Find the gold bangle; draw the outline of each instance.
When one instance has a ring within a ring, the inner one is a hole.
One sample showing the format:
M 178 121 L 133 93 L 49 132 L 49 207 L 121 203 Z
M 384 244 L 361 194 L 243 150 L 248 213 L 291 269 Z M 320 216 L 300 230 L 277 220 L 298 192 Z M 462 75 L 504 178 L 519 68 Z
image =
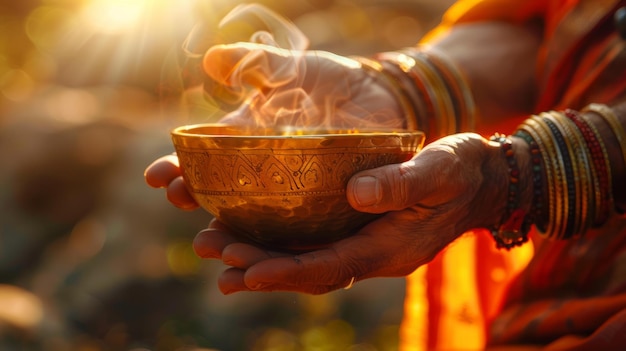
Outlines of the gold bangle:
M 474 98 L 467 80 L 457 66 L 446 56 L 434 48 L 427 46 L 421 46 L 397 51 L 380 53 L 374 56 L 377 64 L 358 58 L 365 67 L 387 74 L 397 95 L 404 97 L 403 107 L 411 107 L 417 127 L 425 131 L 430 135 L 442 136 L 463 131 L 470 131 L 475 129 L 476 109 Z M 389 70 L 398 70 L 405 74 L 399 77 L 389 74 Z M 410 84 L 403 81 L 404 77 L 410 78 Z
M 433 80 L 432 71 L 431 73 L 426 69 L 413 57 L 401 52 L 396 52 L 396 60 L 400 68 L 410 76 L 417 89 L 422 92 L 428 107 L 428 124 L 430 133 L 440 136 L 451 134 L 451 131 L 447 123 L 447 115 L 439 97 L 440 93 L 437 90 L 436 84 Z
M 586 106 L 582 111 L 585 112 L 593 112 L 600 116 L 604 121 L 608 123 L 610 127 L 612 132 L 616 138 L 620 146 L 622 157 L 625 166 L 626 164 L 626 133 L 617 116 L 614 112 L 609 106 L 603 104 L 593 103 Z M 625 218 L 626 214 L 621 210 L 614 207 L 614 202 L 612 201 L 613 208 Z M 611 187 L 611 193 L 613 190 Z M 611 201 L 613 198 L 611 196 Z
M 565 218 L 563 222 L 563 230 L 560 238 L 564 238 L 568 236 L 568 230 L 571 231 L 579 225 L 578 216 L 576 212 L 580 207 L 579 201 L 580 197 L 580 179 L 578 169 L 574 164 L 573 151 L 570 138 L 565 132 L 563 125 L 555 118 L 554 111 L 540 113 L 540 115 L 552 125 L 551 131 L 558 141 L 556 134 L 560 134 L 560 139 L 564 145 L 560 146 L 557 140 L 557 144 L 560 151 L 560 158 L 563 162 L 564 166 L 562 169 L 565 175 L 566 187 L 565 196 L 565 201 L 568 210 L 564 214 Z M 573 193 L 570 193 L 569 186 L 573 187 Z M 565 161 L 566 156 L 569 161 L 569 165 Z M 571 178 L 568 178 L 568 172 L 571 173 Z M 568 224 L 572 221 L 571 226 Z M 570 183 L 568 179 L 573 182 Z
M 626 133 L 619 120 L 611 108 L 604 104 L 592 103 L 583 108 L 582 112 L 594 112 L 602 117 L 610 126 L 620 146 L 625 165 L 626 165 Z
M 602 191 L 598 191 L 598 193 L 601 197 L 601 201 L 600 205 L 606 202 L 607 210 L 613 208 L 612 180 L 611 167 L 610 161 L 607 150 L 602 137 L 595 125 L 590 121 L 588 117 L 585 113 L 580 113 L 580 118 L 586 122 L 586 124 L 590 129 L 594 135 L 600 146 L 602 153 L 608 180 L 608 192 Z M 604 214 L 605 208 L 600 207 L 598 211 L 598 215 Z M 597 223 L 603 223 L 607 218 L 596 218 Z
M 395 77 L 385 71 L 381 63 L 377 61 L 363 57 L 356 56 L 351 58 L 360 63 L 362 68 L 369 72 L 373 72 L 375 77 L 382 77 L 391 92 L 397 99 L 405 115 L 406 123 L 406 128 L 409 130 L 418 130 L 417 119 L 416 112 L 412 105 L 409 97 L 408 97 Z
M 553 151 L 553 155 L 550 159 L 550 164 L 553 169 L 554 179 L 554 183 L 556 190 L 556 204 L 555 215 L 550 221 L 553 225 L 553 230 L 550 236 L 560 239 L 564 236 L 569 211 L 568 194 L 568 186 L 567 177 L 565 173 L 565 167 L 564 156 L 561 148 L 556 140 L 557 136 L 546 121 L 544 113 L 538 115 L 535 121 L 544 134 L 544 139 L 552 142 Z
M 457 98 L 459 104 L 458 129 L 461 131 L 472 131 L 475 129 L 476 107 L 474 97 L 467 79 L 461 70 L 450 59 L 447 55 L 433 46 L 429 45 L 420 45 L 420 52 L 428 58 L 437 68 L 450 84 L 450 88 Z
M 595 204 L 595 198 L 591 195 L 596 192 L 591 192 L 590 188 L 597 189 L 600 187 L 596 177 L 591 174 L 592 165 L 588 149 L 581 133 L 577 126 L 561 112 L 551 111 L 548 116 L 559 129 L 564 137 L 565 143 L 568 150 L 571 162 L 575 191 L 574 208 L 569 210 L 574 210 L 573 226 L 567 231 L 572 233 L 567 237 L 582 235 L 590 226 L 589 221 L 591 208 L 590 203 Z
M 431 93 L 430 95 L 433 102 L 438 108 L 437 116 L 438 116 L 437 122 L 441 124 L 441 132 L 443 135 L 452 134 L 458 132 L 458 127 L 456 121 L 457 116 L 455 111 L 450 92 L 443 79 L 437 72 L 430 61 L 421 53 L 418 50 L 415 55 L 410 56 L 414 61 L 418 72 L 424 75 L 427 83 L 425 88 L 430 89 Z
M 548 211 L 546 214 L 545 223 L 542 224 L 539 219 L 536 224 L 541 233 L 548 237 L 554 236 L 555 229 L 555 220 L 557 213 L 561 210 L 558 198 L 560 196 L 559 183 L 556 181 L 557 175 L 555 174 L 556 170 L 547 163 L 552 162 L 557 158 L 556 151 L 556 147 L 553 141 L 539 123 L 540 116 L 531 116 L 522 123 L 518 128 L 528 133 L 534 139 L 538 146 L 542 157 L 544 166 L 543 168 L 546 175 L 546 187 L 548 194 L 546 201 Z
M 566 117 L 565 113 L 561 113 L 561 117 L 565 122 L 565 126 L 570 128 L 579 145 L 575 148 L 579 155 L 577 164 L 579 168 L 579 172 L 581 176 L 582 204 L 581 210 L 583 222 L 582 226 L 579 230 L 580 235 L 584 234 L 587 230 L 593 226 L 597 215 L 600 211 L 602 198 L 600 182 L 593 160 L 592 152 L 587 143 L 583 134 L 574 121 Z
M 426 91 L 424 83 L 416 80 L 413 74 L 414 63 L 412 59 L 399 52 L 387 52 L 375 55 L 380 61 L 383 66 L 383 70 L 398 79 L 402 91 L 406 93 L 413 105 L 415 110 L 417 128 L 426 131 L 428 135 L 438 135 L 430 128 L 435 127 L 428 122 L 436 116 L 429 98 L 425 97 Z M 398 70 L 394 74 L 393 70 Z

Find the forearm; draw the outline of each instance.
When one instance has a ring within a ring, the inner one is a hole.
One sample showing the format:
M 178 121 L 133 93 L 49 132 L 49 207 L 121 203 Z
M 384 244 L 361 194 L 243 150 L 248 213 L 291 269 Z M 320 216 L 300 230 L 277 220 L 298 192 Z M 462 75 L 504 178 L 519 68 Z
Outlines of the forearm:
M 495 132 L 499 125 L 512 118 L 530 114 L 535 101 L 535 64 L 540 44 L 540 30 L 534 25 L 520 26 L 502 22 L 482 22 L 456 26 L 444 35 L 431 42 L 411 48 L 378 54 L 374 57 L 382 63 L 383 71 L 398 88 L 395 95 L 406 106 L 407 126 L 415 125 L 426 133 L 430 141 L 452 133 L 472 131 L 485 135 Z
M 480 23 L 459 25 L 453 28 L 450 32 L 431 44 L 436 48 L 445 53 L 464 75 L 470 87 L 477 109 L 475 128 L 479 134 L 488 135 L 495 132 L 494 127 L 501 123 L 503 119 L 531 114 L 535 101 L 536 82 L 535 77 L 536 63 L 541 37 L 540 29 L 536 25 L 519 26 L 502 22 L 482 22 Z
M 513 116 L 525 117 L 541 111 L 532 111 L 535 101 L 535 64 L 541 42 L 541 29 L 533 25 L 522 27 L 504 23 L 479 23 L 458 26 L 432 44 L 447 55 L 465 75 L 471 89 L 478 111 L 476 118 L 476 131 L 483 135 L 489 135 L 496 131 L 494 127 L 505 118 Z M 614 206 L 623 212 L 626 206 L 626 162 L 623 154 L 623 149 L 617 137 L 621 132 L 596 112 L 588 111 L 583 114 L 597 129 L 600 137 L 604 142 L 610 166 L 610 173 Z M 622 130 L 626 130 L 626 102 L 611 107 Z M 622 135 L 621 143 L 626 143 L 626 135 Z
M 616 212 L 623 213 L 626 194 L 623 181 L 626 177 L 626 133 L 624 127 L 626 104 L 610 107 L 599 104 L 592 104 L 579 111 L 570 110 L 545 112 L 530 116 L 509 136 L 514 145 L 514 156 L 520 166 L 518 189 L 522 192 L 518 203 L 500 199 L 496 203 L 506 203 L 505 208 L 521 210 L 529 223 L 534 223 L 548 238 L 563 239 L 584 235 L 588 229 L 602 226 Z M 512 210 L 504 213 L 498 229 L 493 233 L 500 233 L 495 238 L 505 238 L 511 222 L 509 218 Z M 528 229 L 517 225 L 516 229 L 518 237 L 523 238 Z
M 521 122 L 528 118 L 540 124 L 534 127 L 543 134 L 534 135 L 542 145 L 542 192 L 541 217 L 535 221 L 553 224 L 566 217 L 554 218 L 555 213 L 569 211 L 571 224 L 558 223 L 559 228 L 579 234 L 590 227 L 600 225 L 606 218 L 604 212 L 623 212 L 626 207 L 626 160 L 624 156 L 626 152 L 626 102 L 611 108 L 615 116 L 609 119 L 594 111 L 579 111 L 584 121 L 575 121 L 560 110 L 547 118 L 551 123 L 531 115 L 543 112 L 534 110 L 536 85 L 535 77 L 536 63 L 541 43 L 541 31 L 539 27 L 530 25 L 523 27 L 500 22 L 484 23 L 458 25 L 448 33 L 429 44 L 439 52 L 443 53 L 463 76 L 475 103 L 476 111 L 473 131 L 487 137 L 497 131 L 514 134 L 511 119 Z M 535 175 L 527 168 L 522 170 L 525 177 L 525 202 L 518 205 L 526 211 L 531 211 L 534 187 L 529 180 Z M 403 70 L 408 77 L 419 77 L 413 80 L 423 84 L 419 64 Z M 432 98 L 427 91 L 410 94 L 405 86 L 405 98 Z M 429 140 L 433 140 L 444 135 L 432 133 L 433 129 L 429 124 L 418 124 L 419 129 L 430 130 Z M 449 116 L 433 114 L 428 120 L 435 125 Z M 401 53 L 421 59 L 420 47 Z M 401 67 L 404 63 L 401 56 L 395 62 L 393 54 L 382 57 Z M 604 146 L 604 151 L 592 150 L 594 140 L 599 140 Z M 516 150 L 529 149 L 520 145 L 520 138 L 515 138 Z M 525 167 L 533 166 L 528 161 L 530 156 L 525 155 Z M 552 121 L 558 124 L 557 130 L 550 130 Z M 548 169 L 563 173 L 545 175 Z M 584 220 L 571 219 L 575 215 L 586 216 Z M 557 194 L 549 198 L 548 186 Z M 575 199 L 568 198 L 568 191 L 574 194 Z M 389 70 L 390 75 L 397 75 L 398 71 Z M 414 90 L 425 89 L 415 84 Z M 448 90 L 447 95 L 454 95 L 454 90 Z M 400 85 L 406 84 L 406 80 L 399 80 Z M 499 129 L 507 121 L 506 128 Z M 543 111 L 549 116 L 551 111 Z M 550 153 L 546 148 L 554 148 Z M 567 237 L 571 234 L 558 234 Z M 468 130 L 447 131 L 463 132 Z

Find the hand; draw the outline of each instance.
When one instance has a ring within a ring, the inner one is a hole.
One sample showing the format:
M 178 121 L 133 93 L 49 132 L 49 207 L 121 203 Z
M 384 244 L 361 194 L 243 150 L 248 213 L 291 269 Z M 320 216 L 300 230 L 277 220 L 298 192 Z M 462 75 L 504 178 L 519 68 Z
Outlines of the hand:
M 264 44 L 243 43 L 218 45 L 208 50 L 204 59 L 204 69 L 211 78 L 204 84 L 209 98 L 244 101 L 240 108 L 225 116 L 220 122 L 231 124 L 241 124 L 265 126 L 285 125 L 290 126 L 326 126 L 350 128 L 369 128 L 378 127 L 401 128 L 405 122 L 402 110 L 394 96 L 380 80 L 380 78 L 363 69 L 357 61 L 326 52 L 287 50 Z M 156 160 L 145 172 L 146 181 L 152 186 L 158 188 L 167 188 L 168 200 L 181 209 L 194 209 L 199 206 L 186 191 L 176 156 L 170 155 Z
M 166 188 L 167 199 L 176 207 L 186 210 L 193 210 L 200 207 L 187 190 L 179 165 L 179 161 L 176 155 L 166 155 L 156 160 L 150 165 L 146 169 L 144 173 L 144 177 L 148 185 L 155 188 Z
M 347 187 L 348 200 L 355 209 L 366 212 L 387 214 L 363 228 L 359 232 L 324 249 L 296 255 L 267 250 L 237 241 L 219 221 L 213 221 L 207 229 L 199 233 L 194 242 L 195 251 L 200 257 L 219 259 L 231 267 L 222 273 L 219 279 L 219 287 L 224 294 L 242 291 L 293 291 L 314 294 L 326 293 L 349 285 L 352 281 L 375 277 L 405 276 L 434 258 L 439 252 L 460 235 L 470 229 L 495 225 L 502 214 L 506 200 L 508 169 L 499 147 L 474 134 L 461 134 L 444 138 L 427 146 L 411 161 L 361 172 L 352 178 Z
M 399 128 L 405 124 L 404 113 L 398 101 L 379 74 L 364 69 L 358 61 L 322 51 L 304 51 L 280 49 L 270 45 L 244 42 L 233 44 L 214 46 L 206 52 L 203 62 L 204 71 L 210 78 L 204 86 L 208 98 L 231 105 L 242 103 L 240 107 L 226 116 L 222 121 L 231 124 L 253 124 L 264 126 L 286 125 L 290 126 L 359 128 L 368 127 L 383 127 Z

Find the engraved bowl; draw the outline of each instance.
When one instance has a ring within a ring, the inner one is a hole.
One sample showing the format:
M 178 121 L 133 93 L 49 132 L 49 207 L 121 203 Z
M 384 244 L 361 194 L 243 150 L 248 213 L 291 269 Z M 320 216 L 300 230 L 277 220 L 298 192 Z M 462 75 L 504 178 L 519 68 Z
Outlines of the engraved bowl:
M 178 126 L 171 134 L 182 172 L 189 191 L 200 206 L 219 219 L 243 239 L 277 250 L 302 251 L 319 248 L 350 235 L 378 216 L 356 211 L 348 203 L 345 192 L 348 180 L 358 171 L 410 160 L 421 148 L 425 138 L 423 132 L 402 130 L 335 130 L 280 128 L 268 129 L 209 124 Z

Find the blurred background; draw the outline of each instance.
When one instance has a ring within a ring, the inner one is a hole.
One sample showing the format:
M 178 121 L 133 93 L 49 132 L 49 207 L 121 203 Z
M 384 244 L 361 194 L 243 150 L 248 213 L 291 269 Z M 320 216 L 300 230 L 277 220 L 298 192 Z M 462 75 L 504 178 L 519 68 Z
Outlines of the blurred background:
M 193 238 L 211 219 L 204 211 L 185 212 L 168 205 L 163 191 L 151 189 L 143 182 L 143 169 L 157 157 L 172 152 L 168 131 L 179 124 L 215 121 L 225 113 L 205 102 L 201 93 L 183 85 L 183 42 L 197 21 L 215 24 L 241 0 L 0 0 L 0 271 L 0 350 L 167 350 L 380 350 L 396 350 L 404 296 L 404 279 L 377 279 L 360 282 L 351 289 L 320 296 L 279 293 L 243 293 L 223 297 L 216 286 L 216 276 L 224 267 L 219 263 L 197 259 L 190 245 Z M 372 53 L 412 45 L 439 20 L 450 0 L 270 0 L 257 2 L 292 20 L 310 39 L 311 47 L 347 55 Z

